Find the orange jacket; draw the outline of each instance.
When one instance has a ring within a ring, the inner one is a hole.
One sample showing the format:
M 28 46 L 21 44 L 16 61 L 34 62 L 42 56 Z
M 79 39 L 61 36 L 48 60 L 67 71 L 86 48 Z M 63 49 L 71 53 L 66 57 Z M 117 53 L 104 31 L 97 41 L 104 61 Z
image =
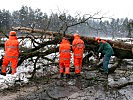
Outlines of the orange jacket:
M 5 43 L 5 55 L 9 57 L 10 56 L 17 56 L 18 58 L 19 52 L 19 43 L 16 36 L 9 36 L 9 41 L 8 39 Z
M 84 42 L 84 41 L 80 39 L 80 36 L 78 35 L 73 37 L 75 38 L 74 39 L 72 43 L 72 48 L 74 53 L 74 57 L 77 58 L 82 58 L 83 57 L 84 47 L 85 49 Z
M 70 60 L 71 56 L 70 51 L 71 47 L 70 49 L 70 44 L 68 40 L 62 39 L 62 43 L 61 41 L 59 48 L 60 57 L 59 55 L 60 60 Z

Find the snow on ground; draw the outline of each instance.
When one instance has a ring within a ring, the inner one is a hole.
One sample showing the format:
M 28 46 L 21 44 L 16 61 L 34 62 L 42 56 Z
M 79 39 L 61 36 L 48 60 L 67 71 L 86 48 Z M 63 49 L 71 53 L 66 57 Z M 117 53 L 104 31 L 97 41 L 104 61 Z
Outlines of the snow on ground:
M 33 63 L 28 61 L 24 61 L 22 65 L 17 68 L 17 73 L 13 75 L 9 74 L 5 75 L 7 76 L 0 75 L 0 90 L 3 89 L 7 88 L 13 85 L 14 85 L 14 84 L 17 80 L 21 80 L 21 82 L 26 83 L 28 82 L 28 79 L 30 76 L 28 73 L 33 71 Z M 121 92 L 119 93 L 124 94 L 130 98 L 133 98 L 131 97 L 132 93 L 132 89 L 131 91 L 130 88 L 124 88 L 119 91 Z M 109 84 L 114 84 L 115 82 L 113 78 L 113 77 L 110 76 L 108 79 Z M 54 54 L 56 53 L 46 56 L 51 59 L 54 57 L 55 57 L 55 54 L 58 58 L 59 54 L 58 53 Z M 125 82 L 128 80 L 124 77 L 123 77 L 118 81 Z M 32 43 L 29 42 L 28 42 L 24 43 L 24 44 L 30 47 L 29 45 Z M 4 51 L 2 50 L 0 50 L 0 54 L 3 55 L 4 55 Z M 57 68 L 54 66 L 50 67 L 51 70 L 55 69 L 54 70 Z M 72 58 L 71 61 L 71 65 L 72 67 L 73 60 Z M 44 69 L 40 69 L 39 72 L 42 72 L 43 70 Z M 70 84 L 74 84 L 74 83 L 70 81 L 69 85 Z M 94 57 L 90 57 L 92 58 L 88 58 L 94 60 Z M 73 55 L 71 55 L 72 57 L 73 59 Z M 133 79 L 132 77 L 131 75 L 131 79 Z M 129 68 L 131 67 L 130 65 Z M 58 59 L 57 60 L 58 62 Z
M 17 71 L 18 72 L 13 75 L 9 74 L 6 74 L 6 76 L 0 75 L 0 89 L 8 88 L 10 86 L 14 85 L 14 84 L 17 80 L 21 80 L 21 82 L 27 83 L 28 82 L 28 78 L 27 78 L 25 70 L 26 72 L 27 70 L 28 69 L 18 68 Z
M 12 85 L 16 82 L 14 81 L 19 79 L 26 83 L 28 82 L 28 77 L 30 77 L 30 75 L 28 75 L 28 72 L 32 72 L 33 70 L 33 66 L 32 61 L 30 65 L 28 61 L 25 61 L 24 62 L 22 65 L 17 68 L 17 73 L 14 75 L 8 74 L 5 76 L 0 75 L 0 85 L 2 85 L 5 83 L 6 84 L 5 86 L 4 84 L 5 88 L 9 86 L 8 85 Z M 20 43 L 20 44 L 25 46 L 28 47 L 32 47 L 31 44 L 30 40 L 29 43 L 26 38 L 26 40 Z M 54 54 L 56 53 L 46 56 L 51 59 L 56 56 L 58 57 L 59 55 L 58 53 Z M 4 54 L 4 50 L 1 49 L 0 52 L 0 59 L 2 56 L 1 55 L 5 55 Z M 116 39 L 128 40 L 131 38 L 118 38 Z M 71 59 L 71 66 L 72 66 L 73 60 L 74 59 L 72 59 Z M 94 57 L 90 57 L 89 59 L 93 59 L 94 61 Z M 74 57 L 73 56 L 72 52 L 71 54 L 71 58 L 72 58 Z M 54 68 L 55 70 L 54 66 L 52 67 L 51 68 L 51 69 Z M 105 38 L 108 39 L 113 39 L 111 38 Z M 7 39 L 2 39 L 4 41 Z M 57 57 L 57 62 L 58 60 L 58 59 Z M 41 68 L 40 71 L 42 71 Z M 10 84 L 7 84 L 8 82 Z M 4 88 L 3 86 L 1 87 Z M 21 41 L 20 39 L 19 41 Z M 47 39 L 46 41 L 48 41 Z M 38 41 L 39 43 L 39 40 Z M 27 63 L 28 62 L 28 65 Z
M 10 86 L 14 85 L 14 84 L 17 80 L 21 80 L 21 82 L 27 83 L 28 81 L 28 79 L 30 76 L 28 73 L 33 71 L 33 63 L 28 61 L 28 58 L 26 61 L 25 60 L 21 66 L 18 66 L 17 71 L 14 75 L 8 74 L 6 76 L 0 75 L 0 89 L 8 88 Z M 32 44 L 30 40 L 28 42 L 28 39 L 26 39 L 22 41 L 19 39 L 20 45 L 28 48 L 34 47 L 30 44 Z M 0 58 L 2 58 L 2 55 L 6 54 L 5 53 L 3 49 L 1 49 L 0 52 L 1 56 L 0 54 Z M 52 59 L 55 55 L 55 53 L 53 54 L 47 56 L 47 57 Z M 2 38 L 1 41 L 3 42 L 7 40 L 6 38 Z M 45 41 L 48 41 L 48 39 L 45 39 Z M 42 69 L 38 70 L 40 71 L 44 70 Z M 38 42 L 40 41 L 38 40 L 37 40 Z M 42 42 L 44 41 L 43 39 Z M 55 70 L 54 66 L 53 67 Z M 58 55 L 57 53 L 56 55 Z

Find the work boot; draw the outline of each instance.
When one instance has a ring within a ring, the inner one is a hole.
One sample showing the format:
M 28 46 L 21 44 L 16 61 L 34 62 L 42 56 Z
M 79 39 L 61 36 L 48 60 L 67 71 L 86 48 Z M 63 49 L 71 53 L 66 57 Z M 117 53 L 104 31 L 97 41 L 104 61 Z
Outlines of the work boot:
M 108 78 L 108 72 L 101 72 L 102 75 L 106 78 Z
M 100 68 L 99 70 L 100 72 L 104 72 L 103 68 Z
M 64 77 L 64 73 L 61 73 L 60 76 L 60 78 L 63 78 Z
M 104 72 L 104 75 L 108 77 L 109 72 L 108 74 L 108 72 Z
M 6 73 L 1 73 L 1 75 L 6 76 Z
M 70 78 L 70 74 L 66 74 L 66 78 Z
M 76 78 L 80 79 L 81 78 L 81 74 L 79 72 L 77 75 L 76 73 Z

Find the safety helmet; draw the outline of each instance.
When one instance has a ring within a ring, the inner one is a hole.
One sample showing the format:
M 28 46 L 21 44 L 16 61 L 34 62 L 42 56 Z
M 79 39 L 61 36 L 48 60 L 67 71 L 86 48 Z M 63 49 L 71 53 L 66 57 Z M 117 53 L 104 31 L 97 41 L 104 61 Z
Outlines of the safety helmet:
M 16 36 L 16 32 L 14 31 L 10 31 L 10 36 Z
M 62 40 L 66 40 L 65 36 L 64 38 L 63 36 Z
M 74 36 L 75 38 L 75 36 L 79 36 L 79 34 L 75 33 Z
M 96 41 L 101 40 L 101 38 L 100 37 L 96 37 L 95 40 Z

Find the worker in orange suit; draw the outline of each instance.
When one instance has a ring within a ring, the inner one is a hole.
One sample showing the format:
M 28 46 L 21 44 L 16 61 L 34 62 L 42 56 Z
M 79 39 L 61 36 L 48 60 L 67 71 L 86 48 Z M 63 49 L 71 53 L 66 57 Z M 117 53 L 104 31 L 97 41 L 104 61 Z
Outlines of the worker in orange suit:
M 70 52 L 71 54 L 71 49 L 69 41 L 64 37 L 63 36 L 62 41 L 59 46 L 59 65 L 60 69 L 59 70 L 60 74 L 60 78 L 63 78 L 65 73 L 66 77 L 66 78 L 70 78 L 70 60 L 71 56 Z
M 79 34 L 75 33 L 74 35 L 74 39 L 72 43 L 72 47 L 74 55 L 74 63 L 75 71 L 76 75 L 80 75 L 81 70 L 82 66 L 82 62 L 85 45 L 84 47 L 84 41 L 81 39 L 80 38 Z
M 9 35 L 9 39 L 5 42 L 5 53 L 2 65 L 2 73 L 1 74 L 5 76 L 6 76 L 6 69 L 9 63 L 11 62 L 12 66 L 12 74 L 11 72 L 12 76 L 15 72 L 16 73 L 17 64 L 18 64 L 19 49 L 19 43 L 16 36 L 16 32 L 14 31 L 10 31 Z

